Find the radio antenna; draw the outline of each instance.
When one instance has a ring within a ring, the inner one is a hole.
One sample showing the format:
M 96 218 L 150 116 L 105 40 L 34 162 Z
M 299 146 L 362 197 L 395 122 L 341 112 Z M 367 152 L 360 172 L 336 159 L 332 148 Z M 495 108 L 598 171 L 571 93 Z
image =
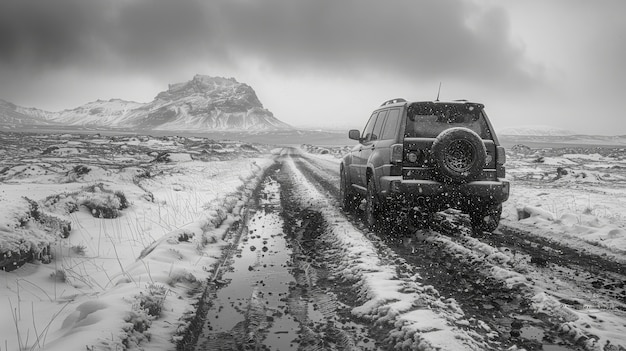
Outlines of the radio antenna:
M 438 103 L 440 94 L 441 88 L 441 82 L 440 82 L 437 95 L 436 101 L 437 101 Z

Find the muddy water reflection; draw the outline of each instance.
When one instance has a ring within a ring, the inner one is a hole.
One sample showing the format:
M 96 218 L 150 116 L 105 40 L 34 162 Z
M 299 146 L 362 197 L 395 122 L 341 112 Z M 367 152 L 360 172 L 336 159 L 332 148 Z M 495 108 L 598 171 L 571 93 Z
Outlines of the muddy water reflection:
M 207 314 L 204 330 L 197 345 L 197 350 L 228 350 L 246 348 L 256 348 L 283 350 L 297 349 L 298 345 L 295 341 L 299 325 L 288 313 L 287 299 L 290 287 L 296 283 L 291 273 L 291 250 L 286 243 L 283 231 L 283 222 L 280 216 L 280 204 L 278 183 L 269 180 L 265 185 L 261 198 L 261 209 L 251 214 L 229 269 L 221 278 L 227 284 L 219 289 L 213 299 L 211 308 Z

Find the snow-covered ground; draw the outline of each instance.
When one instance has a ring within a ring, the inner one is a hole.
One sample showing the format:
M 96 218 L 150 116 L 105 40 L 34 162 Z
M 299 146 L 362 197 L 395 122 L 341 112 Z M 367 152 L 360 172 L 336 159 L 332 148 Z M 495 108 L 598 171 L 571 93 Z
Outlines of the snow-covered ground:
M 609 253 L 613 253 L 617 258 L 626 259 L 626 149 L 598 149 L 574 148 L 544 149 L 536 150 L 519 146 L 506 151 L 508 159 L 506 166 L 507 176 L 512 188 L 510 198 L 504 205 L 502 220 L 502 224 L 517 228 L 522 228 L 559 241 L 567 241 L 570 246 L 580 241 L 607 249 Z M 347 149 L 329 149 L 304 144 L 303 149 L 325 163 L 334 165 L 338 169 L 342 154 Z
M 202 282 L 222 255 L 224 231 L 237 217 L 267 168 L 274 163 L 272 151 L 255 145 L 184 138 L 119 137 L 65 135 L 49 136 L 27 136 L 3 133 L 0 148 L 0 251 L 7 272 L 1 272 L 0 311 L 5 316 L 0 323 L 0 350 L 75 350 L 124 349 L 171 350 L 186 328 L 201 293 Z M 510 149 L 507 172 L 512 185 L 511 199 L 505 204 L 502 224 L 626 262 L 626 185 L 626 156 L 623 151 L 539 150 Z M 462 344 L 479 350 L 476 335 L 460 330 L 467 322 L 455 301 L 433 299 L 432 287 L 391 279 L 392 269 L 375 257 L 369 241 L 314 189 L 303 190 L 303 201 L 315 202 L 334 227 L 333 234 L 338 246 L 358 259 L 348 261 L 342 274 L 362 277 L 363 293 L 370 297 L 367 303 L 352 312 L 367 318 L 396 319 L 401 327 L 391 337 L 402 341 L 406 335 L 416 335 L 426 345 L 453 347 Z M 604 310 L 602 306 L 578 311 L 563 308 L 553 293 L 536 290 L 535 306 L 549 313 L 572 313 L 576 318 L 566 326 L 575 332 L 589 324 L 603 340 L 617 340 L 624 332 L 624 316 Z M 338 169 L 339 156 L 343 151 L 307 146 L 327 169 Z M 485 259 L 499 262 L 507 258 L 497 249 L 470 238 L 471 250 L 494 251 Z M 13 270 L 9 263 L 19 254 L 33 253 L 38 259 Z M 515 281 L 517 272 L 503 270 L 494 262 L 494 276 Z M 415 301 L 438 308 L 413 310 Z M 430 239 L 450 241 L 444 234 Z
M 580 241 L 608 249 L 616 258 L 625 259 L 626 251 L 626 185 L 626 152 L 622 149 L 569 149 L 521 150 L 514 148 L 510 152 L 507 167 L 507 175 L 512 184 L 511 198 L 505 205 L 503 216 L 506 225 L 530 230 L 534 233 L 573 245 Z
M 483 350 L 485 345 L 474 339 L 474 335 L 463 330 L 459 325 L 470 324 L 454 299 L 442 299 L 434 287 L 419 283 L 419 276 L 398 277 L 398 266 L 399 259 L 390 252 L 383 258 L 377 253 L 377 249 L 371 240 L 348 221 L 344 215 L 337 212 L 334 202 L 305 180 L 305 176 L 291 163 L 295 185 L 299 185 L 296 190 L 301 206 L 313 208 L 321 212 L 326 222 L 332 224 L 325 234 L 325 240 L 333 243 L 333 247 L 339 248 L 341 262 L 338 274 L 344 280 L 355 282 L 360 292 L 358 298 L 364 303 L 352 310 L 353 315 L 370 320 L 377 324 L 389 323 L 398 327 L 388 335 L 388 343 L 396 345 L 398 349 L 443 350 Z
M 501 226 L 529 233 L 576 249 L 583 253 L 589 253 L 608 258 L 626 266 L 626 157 L 624 149 L 598 149 L 572 148 L 533 150 L 523 147 L 516 147 L 508 151 L 507 177 L 511 184 L 511 197 L 504 205 Z M 562 280 L 559 275 L 550 272 L 551 267 L 541 268 L 527 262 L 532 258 L 512 252 L 507 248 L 493 247 L 473 238 L 457 239 L 435 233 L 425 233 L 424 241 L 435 242 L 452 252 L 456 252 L 462 257 L 473 257 L 485 261 L 486 274 L 511 286 L 518 284 L 526 285 L 531 295 L 526 296 L 531 300 L 536 311 L 552 316 L 561 321 L 557 326 L 561 332 L 574 340 L 588 340 L 580 343 L 586 350 L 605 350 L 605 345 L 626 347 L 623 336 L 626 332 L 626 316 L 623 303 L 604 300 L 601 294 L 585 291 Z M 314 153 L 320 164 L 335 164 L 337 169 L 340 161 L 338 156 L 315 147 L 305 146 L 307 152 Z M 579 301 L 578 308 L 573 308 L 560 301 Z M 588 332 L 598 340 L 584 337 Z M 373 296 L 389 296 L 388 292 Z M 435 338 L 435 345 L 442 342 Z M 405 320 L 407 328 L 413 330 Z M 465 339 L 457 335 L 457 340 Z M 387 287 L 391 284 L 381 284 Z
M 270 155 L 249 151 L 254 147 L 250 145 L 216 143 L 206 140 L 138 138 L 81 137 L 69 135 L 60 138 L 32 138 L 29 143 L 15 139 L 15 143 L 1 145 L 0 154 L 5 166 L 0 173 L 0 248 L 7 263 L 20 252 L 34 252 L 40 259 L 15 269 L 9 264 L 1 275 L 0 300 L 0 350 L 66 350 L 125 349 L 141 343 L 143 348 L 153 350 L 172 350 L 189 321 L 184 318 L 194 312 L 194 304 L 200 296 L 202 283 L 212 266 L 221 256 L 223 233 L 231 222 L 237 219 L 239 211 L 272 161 Z M 64 235 L 60 226 L 71 223 L 71 232 Z

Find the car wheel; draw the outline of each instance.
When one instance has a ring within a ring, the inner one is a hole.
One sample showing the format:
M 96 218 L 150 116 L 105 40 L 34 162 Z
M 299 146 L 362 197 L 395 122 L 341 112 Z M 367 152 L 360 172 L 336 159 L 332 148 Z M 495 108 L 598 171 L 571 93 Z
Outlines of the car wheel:
M 357 206 L 357 198 L 355 193 L 352 189 L 351 185 L 348 180 L 347 175 L 343 166 L 340 172 L 340 196 L 341 206 L 344 211 L 353 211 Z
M 367 184 L 366 200 L 365 209 L 365 216 L 366 224 L 371 228 L 376 228 L 378 224 L 379 216 L 379 204 L 377 195 L 374 186 L 374 181 L 370 179 Z
M 502 203 L 497 205 L 493 205 L 484 210 L 480 211 L 474 211 L 470 213 L 470 217 L 472 225 L 473 230 L 475 234 L 481 234 L 482 232 L 486 232 L 491 233 L 498 227 L 500 220 L 502 212 Z
M 480 136 L 473 131 L 467 128 L 458 127 L 448 129 L 440 133 L 432 144 L 432 152 L 440 180 L 447 182 L 451 182 L 462 183 L 474 179 L 482 170 L 485 164 L 486 158 L 486 149 Z

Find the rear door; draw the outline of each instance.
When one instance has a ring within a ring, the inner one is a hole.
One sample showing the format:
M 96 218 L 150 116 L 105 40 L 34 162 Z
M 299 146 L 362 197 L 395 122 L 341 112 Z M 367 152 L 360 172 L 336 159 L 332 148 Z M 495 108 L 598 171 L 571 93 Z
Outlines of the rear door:
M 381 176 L 389 176 L 391 173 L 391 146 L 397 142 L 399 131 L 401 115 L 401 108 L 393 108 L 388 110 L 383 126 L 382 130 L 379 135 L 375 145 L 374 154 L 370 157 L 370 161 L 374 168 L 375 174 L 377 178 Z
M 359 185 L 366 187 L 367 185 L 367 169 L 368 163 L 372 163 L 370 159 L 375 151 L 382 137 L 382 133 L 386 118 L 387 110 L 383 110 L 378 112 L 376 116 L 374 125 L 372 131 L 369 135 L 366 135 L 367 139 L 363 141 L 362 148 L 360 154 L 363 163 L 359 171 Z
M 371 116 L 365 127 L 359 144 L 353 151 L 353 158 L 350 167 L 350 174 L 353 184 L 363 187 L 365 186 L 363 179 L 367 162 L 367 158 L 369 154 L 367 150 L 373 146 L 372 135 L 377 119 L 379 112 L 375 111 Z

